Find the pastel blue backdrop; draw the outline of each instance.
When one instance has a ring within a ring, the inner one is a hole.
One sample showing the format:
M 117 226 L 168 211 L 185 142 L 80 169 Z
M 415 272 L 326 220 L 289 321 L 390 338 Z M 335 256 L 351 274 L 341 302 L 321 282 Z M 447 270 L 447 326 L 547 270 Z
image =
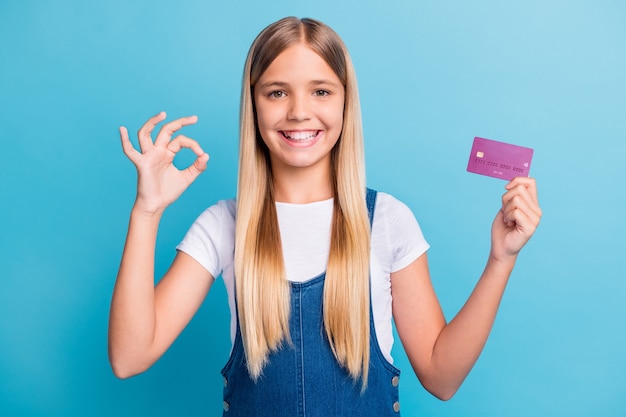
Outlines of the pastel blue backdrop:
M 163 274 L 175 254 L 174 248 L 198 213 L 217 200 L 234 196 L 236 185 L 238 103 L 242 64 L 251 41 L 264 26 L 286 15 L 317 17 L 334 27 L 348 45 L 357 69 L 363 108 L 369 186 L 395 194 L 413 209 L 432 247 L 429 253 L 434 284 L 448 319 L 458 311 L 479 277 L 489 250 L 489 225 L 499 206 L 504 182 L 464 172 L 473 136 L 481 136 L 535 148 L 532 176 L 537 177 L 544 216 L 539 230 L 520 256 L 491 336 L 482 355 L 457 395 L 449 402 L 436 401 L 419 385 L 398 342 L 393 350 L 396 363 L 402 369 L 401 398 L 403 416 L 626 416 L 626 224 L 626 3 L 618 0 L 422 1 L 166 1 L 0 1 L 0 199 L 0 266 L 0 416 L 220 416 L 222 381 L 219 372 L 229 353 L 228 314 L 223 285 L 217 283 L 193 321 L 159 362 L 144 374 L 125 381 L 114 378 L 107 362 L 107 325 L 109 304 L 135 190 L 135 170 L 122 153 L 116 130 L 123 123 L 134 133 L 148 116 L 165 109 L 171 117 L 198 114 L 198 124 L 185 130 L 212 155 L 207 171 L 165 214 L 158 239 L 156 274 Z M 191 159 L 183 154 L 176 162 L 183 165 Z

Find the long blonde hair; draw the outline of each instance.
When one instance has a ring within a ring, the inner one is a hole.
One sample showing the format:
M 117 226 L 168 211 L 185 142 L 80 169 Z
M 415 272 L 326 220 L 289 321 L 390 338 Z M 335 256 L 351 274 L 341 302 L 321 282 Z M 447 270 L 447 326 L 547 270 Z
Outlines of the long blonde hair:
M 369 275 L 370 229 L 365 201 L 365 169 L 361 117 L 355 71 L 345 45 L 331 28 L 314 19 L 289 17 L 274 23 L 264 29 L 253 42 L 246 61 L 242 86 L 240 120 L 240 150 L 236 222 L 235 259 L 236 292 L 239 323 L 246 356 L 248 371 L 254 380 L 260 376 L 271 352 L 279 349 L 284 342 L 289 343 L 290 286 L 285 274 L 283 255 L 273 192 L 272 172 L 268 150 L 258 132 L 253 101 L 255 84 L 277 56 L 288 47 L 299 42 L 304 42 L 326 61 L 343 83 L 345 90 L 344 112 L 342 133 L 331 153 L 331 173 L 334 201 L 330 248 L 324 288 L 323 305 L 324 327 L 336 359 L 348 372 L 354 380 L 362 379 L 364 389 L 366 385 L 369 365 L 370 312 Z

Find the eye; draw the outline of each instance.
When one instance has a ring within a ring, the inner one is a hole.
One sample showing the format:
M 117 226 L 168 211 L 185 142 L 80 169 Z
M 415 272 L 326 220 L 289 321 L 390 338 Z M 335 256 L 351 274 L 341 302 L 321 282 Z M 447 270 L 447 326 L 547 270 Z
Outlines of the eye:
M 315 96 L 320 97 L 324 97 L 330 95 L 330 92 L 326 90 L 323 90 L 319 89 L 321 90 L 316 90 L 314 93 Z
M 275 90 L 277 91 L 271 91 L 268 95 L 268 97 L 273 98 L 281 98 L 285 96 L 285 92 L 280 90 Z

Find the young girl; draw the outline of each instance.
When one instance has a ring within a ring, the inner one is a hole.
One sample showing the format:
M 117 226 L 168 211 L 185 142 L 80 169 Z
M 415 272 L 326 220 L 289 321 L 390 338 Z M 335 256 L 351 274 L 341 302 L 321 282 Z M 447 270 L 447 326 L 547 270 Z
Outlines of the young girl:
M 138 134 L 141 153 L 132 147 L 125 128 L 120 128 L 123 150 L 138 170 L 138 190 L 111 306 L 109 340 L 110 361 L 116 376 L 124 378 L 145 371 L 163 354 L 199 308 L 216 277 L 222 276 L 226 284 L 231 312 L 232 353 L 224 369 L 224 416 L 398 416 L 399 370 L 392 365 L 392 318 L 415 373 L 425 388 L 440 399 L 448 399 L 455 393 L 477 359 L 488 336 L 517 254 L 535 231 L 541 216 L 534 179 L 519 177 L 508 183 L 492 228 L 492 247 L 485 270 L 464 307 L 450 323 L 446 322 L 430 281 L 426 252 L 428 246 L 411 211 L 392 196 L 366 189 L 359 101 L 354 70 L 347 51 L 337 34 L 320 22 L 309 19 L 285 18 L 265 28 L 253 43 L 245 65 L 242 90 L 239 173 L 237 200 L 220 201 L 200 215 L 180 244 L 173 264 L 155 288 L 154 283 L 154 252 L 159 220 L 166 209 L 206 167 L 208 156 L 195 141 L 175 132 L 197 121 L 196 117 L 185 117 L 164 124 L 153 141 L 151 133 L 166 117 L 163 112 L 149 119 Z M 171 164 L 180 149 L 189 147 L 198 157 L 190 167 L 180 171 Z

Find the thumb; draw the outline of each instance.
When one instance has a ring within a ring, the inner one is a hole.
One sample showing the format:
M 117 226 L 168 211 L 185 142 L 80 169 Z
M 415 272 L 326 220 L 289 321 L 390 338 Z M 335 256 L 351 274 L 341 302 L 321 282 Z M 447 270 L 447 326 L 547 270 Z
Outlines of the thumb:
M 189 183 L 193 181 L 206 169 L 209 158 L 209 156 L 206 152 L 197 157 L 193 164 L 186 168 L 183 172 L 189 180 Z

